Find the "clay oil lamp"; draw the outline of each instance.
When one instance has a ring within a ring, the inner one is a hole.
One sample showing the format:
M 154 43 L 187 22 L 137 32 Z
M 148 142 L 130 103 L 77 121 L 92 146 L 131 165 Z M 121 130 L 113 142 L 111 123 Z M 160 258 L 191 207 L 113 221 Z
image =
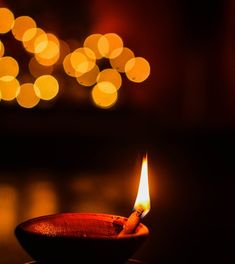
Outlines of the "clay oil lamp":
M 31 263 L 49 264 L 64 263 L 62 264 L 75 263 L 103 263 L 107 264 L 140 263 L 131 261 L 127 262 L 130 257 L 134 254 L 149 235 L 149 231 L 147 227 L 140 222 L 141 218 L 145 216 L 150 209 L 150 203 L 148 181 L 147 160 L 146 156 L 143 160 L 139 188 L 133 212 L 129 218 L 115 215 L 91 213 L 63 213 L 43 216 L 31 219 L 18 225 L 15 230 L 16 237 L 21 245 L 25 250 L 36 262 Z

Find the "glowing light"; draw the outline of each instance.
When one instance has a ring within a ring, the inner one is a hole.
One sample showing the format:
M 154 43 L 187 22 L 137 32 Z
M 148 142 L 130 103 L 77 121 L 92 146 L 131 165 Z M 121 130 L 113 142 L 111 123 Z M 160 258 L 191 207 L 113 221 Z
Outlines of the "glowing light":
M 0 40 L 0 57 L 4 56 L 5 49 L 3 44 Z
M 121 52 L 116 58 L 110 59 L 110 63 L 113 68 L 120 72 L 125 72 L 125 66 L 126 64 L 130 59 L 134 57 L 134 53 L 129 48 L 123 47 L 125 48 L 121 49 Z
M 23 41 L 23 37 L 26 31 L 33 28 L 36 28 L 36 23 L 31 17 L 27 16 L 20 16 L 15 19 L 15 21 L 14 25 L 12 29 L 12 33 L 16 40 Z
M 58 82 L 53 76 L 49 75 L 43 75 L 36 79 L 34 86 L 35 92 L 38 97 L 44 100 L 50 100 L 55 97 L 58 93 L 59 89 L 59 85 Z
M 147 79 L 150 74 L 150 66 L 147 60 L 141 57 L 136 57 L 131 59 L 126 63 L 125 68 L 125 70 L 127 78 L 132 81 L 137 83 L 142 82 Z
M 98 107 L 103 108 L 109 108 L 113 106 L 116 102 L 118 97 L 117 90 L 113 84 L 109 82 L 101 82 L 99 83 L 93 87 L 92 94 L 92 98 L 94 102 Z
M 96 64 L 95 66 L 92 70 L 86 73 L 85 73 L 79 77 L 77 77 L 77 79 L 78 83 L 84 86 L 91 86 L 95 84 L 96 82 L 97 77 L 100 71 L 99 72 L 99 68 Z
M 45 31 L 40 28 L 30 28 L 24 33 L 23 38 L 23 45 L 26 50 L 31 53 L 39 53 L 43 51 L 46 47 L 48 42 L 48 38 L 46 33 L 45 32 Z
M 82 75 L 82 74 L 74 69 L 71 63 L 71 54 L 68 54 L 64 59 L 63 63 L 63 67 L 67 75 L 68 75 L 72 77 L 78 77 Z
M 148 174 L 148 166 L 147 157 L 146 155 L 143 159 L 141 173 L 140 181 L 139 185 L 138 192 L 134 206 L 135 210 L 136 209 L 139 207 L 143 208 L 144 209 L 144 213 L 141 215 L 144 216 L 149 212 L 150 208 L 150 197 L 149 193 Z
M 0 84 L 1 98 L 6 101 L 10 101 L 16 98 L 18 95 L 20 91 L 20 85 L 17 79 L 16 79 L 12 77 L 11 78 L 3 80 L 1 77 Z
M 100 38 L 98 42 L 98 49 L 99 51 L 102 56 L 107 58 L 111 58 L 111 59 L 116 57 L 119 56 L 122 51 L 123 46 L 123 42 L 121 38 L 117 34 L 113 33 L 109 33 L 107 34 L 106 34 L 101 37 Z
M 32 108 L 38 104 L 40 100 L 40 99 L 36 94 L 34 89 L 34 85 L 31 83 L 26 83 L 20 86 L 20 92 L 16 99 L 19 105 L 25 108 Z
M 18 63 L 14 58 L 7 56 L 0 58 L 0 77 L 7 76 L 7 75 L 10 76 L 16 77 L 18 75 L 19 71 L 19 67 Z
M 44 66 L 38 63 L 36 59 L 33 56 L 30 60 L 29 65 L 28 65 L 30 73 L 36 78 L 42 75 L 50 75 L 53 71 L 53 66 Z
M 62 40 L 59 40 L 60 50 L 60 56 L 58 61 L 56 62 L 59 64 L 63 64 L 63 61 L 66 56 L 70 53 L 70 48 L 68 44 L 66 44 L 68 43 Z
M 121 75 L 119 74 L 117 70 L 113 69 L 106 69 L 102 71 L 101 71 L 98 76 L 97 79 L 97 83 L 102 82 L 110 82 L 114 85 L 116 89 L 119 89 L 121 87 L 122 81 Z
M 98 42 L 99 40 L 102 36 L 102 34 L 93 34 L 89 36 L 85 39 L 84 43 L 84 47 L 86 47 L 92 50 L 94 53 L 96 57 L 96 59 L 101 59 L 103 57 L 98 48 Z
M 7 241 L 12 234 L 12 230 L 13 230 L 16 224 L 17 218 L 17 193 L 15 189 L 9 185 L 5 184 L 1 184 L 0 187 L 0 211 L 1 219 L 0 232 L 1 236 L 0 237 L 0 241 L 6 240 Z
M 50 182 L 42 181 L 40 182 L 35 182 L 35 183 L 28 186 L 27 187 L 28 192 L 27 197 L 29 197 L 28 207 L 27 210 L 27 218 L 31 218 L 43 215 L 46 215 L 56 213 L 58 209 L 57 197 L 53 186 Z
M 0 33 L 2 34 L 6 33 L 10 31 L 14 25 L 14 14 L 7 8 L 0 8 Z
M 60 44 L 58 38 L 54 35 L 49 33 L 48 35 L 47 33 L 47 41 L 46 46 L 40 53 L 36 54 L 35 55 L 36 60 L 42 65 L 46 66 L 50 66 L 56 63 L 58 60 L 60 56 Z
M 75 70 L 76 71 L 81 73 L 81 74 L 85 73 L 89 71 L 94 67 L 96 62 L 96 58 L 94 53 L 91 49 L 87 48 L 81 48 L 77 49 L 72 53 L 70 58 L 71 62 L 71 64 Z

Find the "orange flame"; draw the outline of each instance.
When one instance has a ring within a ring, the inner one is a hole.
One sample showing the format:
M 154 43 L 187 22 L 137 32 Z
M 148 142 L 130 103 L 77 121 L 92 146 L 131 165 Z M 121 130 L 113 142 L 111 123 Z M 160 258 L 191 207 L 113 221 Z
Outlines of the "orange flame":
M 148 174 L 148 168 L 147 155 L 143 158 L 142 165 L 141 174 L 138 192 L 134 206 L 134 209 L 136 209 L 140 207 L 145 210 L 142 215 L 143 218 L 150 210 L 150 197 L 149 193 Z

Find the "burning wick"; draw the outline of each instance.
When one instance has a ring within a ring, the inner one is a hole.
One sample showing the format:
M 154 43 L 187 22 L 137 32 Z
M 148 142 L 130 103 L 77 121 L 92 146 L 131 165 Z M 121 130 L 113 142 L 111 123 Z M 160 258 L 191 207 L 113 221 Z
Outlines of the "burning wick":
M 149 212 L 150 208 L 150 198 L 149 194 L 148 175 L 147 154 L 143 159 L 141 173 L 139 188 L 134 207 L 134 211 L 129 217 L 123 227 L 123 229 L 118 235 L 118 237 L 125 235 L 134 233 L 140 222 L 143 217 Z

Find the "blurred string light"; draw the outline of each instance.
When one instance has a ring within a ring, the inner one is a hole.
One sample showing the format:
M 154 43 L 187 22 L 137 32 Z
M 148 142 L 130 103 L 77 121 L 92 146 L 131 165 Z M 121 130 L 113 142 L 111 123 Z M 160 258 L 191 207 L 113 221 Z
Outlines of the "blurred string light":
M 114 33 L 109 33 L 107 34 L 92 34 L 86 38 L 83 44 L 83 48 L 80 48 L 71 53 L 66 56 L 63 62 L 63 66 L 66 74 L 72 77 L 75 77 L 78 83 L 84 86 L 94 86 L 92 89 L 92 99 L 95 105 L 101 108 L 105 108 L 106 109 L 114 106 L 118 98 L 118 91 L 121 87 L 122 83 L 122 78 L 120 73 L 125 73 L 129 80 L 135 82 L 142 82 L 146 80 L 150 73 L 150 66 L 146 59 L 139 57 L 135 57 L 134 53 L 128 48 L 124 46 L 123 41 L 120 36 Z M 100 71 L 99 66 L 98 68 L 99 62 L 103 58 L 108 59 L 112 68 L 107 68 Z
M 15 19 L 14 14 L 7 8 L 0 8 L 0 34 L 4 34 L 11 31 L 13 36 L 16 40 L 21 42 L 25 50 L 31 57 L 28 63 L 28 69 L 33 78 L 35 78 L 35 82 L 30 81 L 22 84 L 16 79 L 19 72 L 19 67 L 18 63 L 14 58 L 7 56 L 4 57 L 5 51 L 4 45 L 0 40 L 0 99 L 8 101 L 16 99 L 17 103 L 24 108 L 31 108 L 37 105 L 40 100 L 51 100 L 55 98 L 59 92 L 59 84 L 57 79 L 51 75 L 59 67 L 63 67 L 65 73 L 71 77 L 76 78 L 77 83 L 84 86 L 91 87 L 91 99 L 96 106 L 107 109 L 115 105 L 118 98 L 118 91 L 121 87 L 122 83 L 121 73 L 125 73 L 126 76 L 130 81 L 138 83 L 145 81 L 150 76 L 150 66 L 147 60 L 141 57 L 135 57 L 134 52 L 125 46 L 121 37 L 115 33 L 99 34 L 92 34 L 85 39 L 82 47 L 77 48 L 71 52 L 70 47 L 66 41 L 60 39 L 52 33 L 49 33 L 38 27 L 34 19 L 28 16 L 20 16 Z M 108 65 L 102 60 L 107 60 L 110 64 L 105 69 L 103 65 Z
M 4 56 L 5 48 L 4 49 L 4 45 L 0 40 L 0 57 Z

